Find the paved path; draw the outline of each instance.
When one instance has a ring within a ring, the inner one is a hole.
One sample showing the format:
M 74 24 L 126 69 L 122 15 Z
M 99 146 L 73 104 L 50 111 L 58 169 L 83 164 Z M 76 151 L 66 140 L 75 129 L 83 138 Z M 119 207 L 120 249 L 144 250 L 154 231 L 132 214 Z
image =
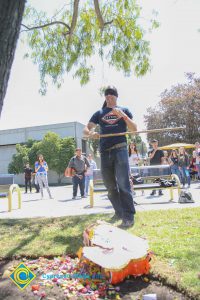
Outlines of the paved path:
M 10 212 L 7 211 L 7 200 L 0 198 L 0 218 L 23 218 L 46 217 L 55 217 L 87 214 L 106 213 L 113 213 L 113 209 L 105 194 L 95 194 L 95 200 L 93 209 L 89 207 L 89 197 L 85 199 L 80 198 L 76 200 L 71 200 L 72 190 L 72 186 L 66 186 L 62 187 L 51 187 L 52 194 L 55 199 L 49 199 L 46 193 L 46 199 L 40 200 L 40 194 L 34 193 L 22 194 L 22 209 L 17 209 L 17 200 L 14 196 L 13 206 L 13 210 Z M 151 191 L 146 191 L 144 196 L 141 195 L 141 191 L 137 191 L 136 195 L 134 199 L 139 205 L 135 206 L 137 211 L 154 210 L 174 208 L 196 207 L 200 205 L 200 183 L 192 183 L 190 190 L 195 201 L 195 204 L 178 204 L 178 194 L 176 190 L 174 190 L 174 198 L 173 202 L 169 202 L 170 197 L 169 190 L 163 190 L 165 195 L 161 196 L 157 195 L 153 197 L 149 195 Z

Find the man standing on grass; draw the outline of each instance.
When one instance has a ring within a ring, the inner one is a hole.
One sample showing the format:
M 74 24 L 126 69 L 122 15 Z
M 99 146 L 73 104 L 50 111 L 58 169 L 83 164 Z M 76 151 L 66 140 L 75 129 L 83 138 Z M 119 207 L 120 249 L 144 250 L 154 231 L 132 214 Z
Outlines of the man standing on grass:
M 108 191 L 108 197 L 112 204 L 115 211 L 114 220 L 122 219 L 121 227 L 126 228 L 130 227 L 134 225 L 134 219 L 135 209 L 129 181 L 129 167 L 127 145 L 126 135 L 117 136 L 118 133 L 126 132 L 127 126 L 132 132 L 137 130 L 136 124 L 133 121 L 131 112 L 126 108 L 118 106 L 117 103 L 118 93 L 116 87 L 110 86 L 106 88 L 104 93 L 105 97 L 105 101 L 102 108 L 93 114 L 83 132 L 87 136 L 93 138 L 98 138 L 100 137 L 98 133 L 93 131 L 98 123 L 100 127 L 100 134 L 113 134 L 113 136 L 100 138 L 101 168 L 102 175 L 104 183 Z

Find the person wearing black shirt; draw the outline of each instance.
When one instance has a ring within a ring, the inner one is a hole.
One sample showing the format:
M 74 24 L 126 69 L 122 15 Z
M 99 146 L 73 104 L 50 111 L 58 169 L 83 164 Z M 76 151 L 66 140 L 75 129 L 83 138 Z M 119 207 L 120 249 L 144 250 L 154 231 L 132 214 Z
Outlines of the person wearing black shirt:
M 104 92 L 105 100 L 102 108 L 93 114 L 84 130 L 84 134 L 88 137 L 95 138 L 100 138 L 101 171 L 104 183 L 108 191 L 108 197 L 112 204 L 115 211 L 114 219 L 121 219 L 122 223 L 118 226 L 125 228 L 132 227 L 134 224 L 134 219 L 135 209 L 129 179 L 129 167 L 126 135 L 117 135 L 126 132 L 128 127 L 132 131 L 136 131 L 137 127 L 133 120 L 133 116 L 129 109 L 118 105 L 117 102 L 118 96 L 118 92 L 116 88 L 112 86 L 108 86 Z M 93 131 L 98 124 L 100 127 L 100 134 L 112 134 L 108 137 L 100 137 L 97 132 Z
M 163 151 L 158 149 L 158 141 L 155 139 L 154 138 L 151 142 L 151 145 L 153 149 L 148 153 L 149 155 L 150 161 L 150 165 L 159 165 L 163 164 L 164 157 L 164 153 Z M 155 195 L 156 191 L 157 190 L 153 190 L 150 195 Z M 163 194 L 162 190 L 159 190 L 159 195 L 163 195 Z
M 25 168 L 24 168 L 25 184 L 25 193 L 27 193 L 28 185 L 29 185 L 30 192 L 32 192 L 32 188 L 31 181 L 32 177 L 33 169 L 31 169 L 29 163 L 27 163 Z

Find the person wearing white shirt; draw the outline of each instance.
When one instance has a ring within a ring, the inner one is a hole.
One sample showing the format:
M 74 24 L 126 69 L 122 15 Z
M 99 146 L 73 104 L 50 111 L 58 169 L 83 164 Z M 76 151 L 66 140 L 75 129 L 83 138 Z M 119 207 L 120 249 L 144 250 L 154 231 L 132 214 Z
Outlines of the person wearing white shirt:
M 137 150 L 136 145 L 134 142 L 131 142 L 129 145 L 128 149 L 129 159 L 129 165 L 130 167 L 134 166 L 138 166 L 139 162 L 141 158 L 140 159 L 140 155 Z
M 88 193 L 90 181 L 91 180 L 93 179 L 93 170 L 96 169 L 97 169 L 97 167 L 96 163 L 93 159 L 92 154 L 89 154 L 87 158 L 89 162 L 90 166 L 87 170 L 85 174 L 85 195 L 87 198 L 88 194 Z

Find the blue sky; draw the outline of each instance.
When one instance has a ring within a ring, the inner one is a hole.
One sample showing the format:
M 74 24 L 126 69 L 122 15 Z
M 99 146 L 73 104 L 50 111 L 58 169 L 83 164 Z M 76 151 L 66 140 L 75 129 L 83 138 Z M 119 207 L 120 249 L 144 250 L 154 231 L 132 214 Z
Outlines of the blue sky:
M 16 128 L 30 126 L 65 122 L 76 121 L 86 124 L 93 113 L 100 108 L 104 99 L 100 97 L 98 90 L 102 85 L 113 84 L 118 88 L 119 95 L 118 104 L 129 108 L 133 114 L 139 130 L 145 128 L 143 117 L 146 111 L 147 107 L 156 105 L 160 99 L 159 95 L 167 88 L 168 90 L 173 85 L 185 82 L 185 78 L 184 74 L 187 72 L 195 72 L 198 77 L 200 73 L 200 34 L 198 31 L 200 24 L 199 14 L 200 10 L 200 0 L 143 0 L 139 2 L 143 8 L 143 14 L 146 18 L 150 17 L 152 9 L 158 10 L 158 19 L 162 26 L 147 37 L 151 44 L 151 59 L 152 71 L 142 78 L 138 79 L 133 76 L 129 77 L 124 77 L 122 73 L 118 72 L 99 61 L 94 60 L 96 71 L 92 76 L 90 83 L 83 87 L 81 87 L 78 80 L 73 80 L 71 74 L 65 75 L 63 87 L 59 91 L 54 87 L 50 86 L 45 97 L 41 96 L 38 92 L 40 86 L 37 66 L 32 64 L 31 60 L 24 60 L 23 56 L 26 51 L 26 46 L 19 41 L 16 52 L 2 114 L 0 122 L 0 129 Z M 62 0 L 52 1 L 54 0 L 32 0 L 31 3 L 36 7 L 45 10 L 48 8 L 49 12 L 53 11 L 56 3 L 56 7 L 61 7 L 66 2 Z

